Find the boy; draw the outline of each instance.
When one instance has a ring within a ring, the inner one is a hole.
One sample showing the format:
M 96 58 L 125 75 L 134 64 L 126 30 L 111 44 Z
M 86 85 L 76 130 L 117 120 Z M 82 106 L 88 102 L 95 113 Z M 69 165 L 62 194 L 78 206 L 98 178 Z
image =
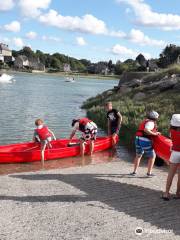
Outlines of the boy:
M 49 129 L 47 128 L 49 127 L 45 126 L 42 119 L 36 119 L 35 122 L 36 127 L 37 127 L 34 131 L 33 141 L 35 142 L 37 141 L 41 143 L 41 158 L 42 166 L 44 166 L 44 152 L 46 148 L 46 146 L 50 148 L 52 148 L 51 144 L 52 138 L 55 140 L 56 140 L 56 138 L 53 132 Z

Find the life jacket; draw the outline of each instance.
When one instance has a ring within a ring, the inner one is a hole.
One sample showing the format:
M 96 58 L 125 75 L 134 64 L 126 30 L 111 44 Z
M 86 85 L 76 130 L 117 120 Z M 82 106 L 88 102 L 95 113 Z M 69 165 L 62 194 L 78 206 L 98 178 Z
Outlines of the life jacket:
M 47 126 L 42 126 L 44 127 L 40 128 L 35 129 L 35 130 L 38 135 L 40 139 L 41 140 L 43 140 L 41 141 L 48 139 L 46 138 L 51 137 L 51 133 L 49 131 Z
M 141 137 L 151 138 L 152 136 L 147 134 L 144 132 L 146 123 L 151 122 L 153 121 L 154 123 L 154 128 L 152 130 L 153 132 L 157 132 L 157 125 L 155 121 L 149 119 L 145 119 L 145 120 L 140 123 L 142 124 L 140 124 L 138 129 L 136 133 L 136 136 Z
M 173 145 L 172 146 L 172 150 L 180 152 L 180 131 L 172 129 L 171 128 L 170 132 Z
M 85 132 L 85 127 L 87 124 L 88 123 L 92 122 L 90 119 L 86 118 L 81 118 L 83 119 L 79 119 L 79 130 L 83 132 Z

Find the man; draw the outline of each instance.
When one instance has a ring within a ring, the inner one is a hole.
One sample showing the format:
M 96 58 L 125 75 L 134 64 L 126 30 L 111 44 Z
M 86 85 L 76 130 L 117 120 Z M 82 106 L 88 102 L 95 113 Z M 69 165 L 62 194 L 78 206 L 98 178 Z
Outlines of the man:
M 82 132 L 82 135 L 80 139 L 80 153 L 82 157 L 84 156 L 85 146 L 87 140 L 91 141 L 90 142 L 90 154 L 91 156 L 94 150 L 94 141 L 96 140 L 97 130 L 97 126 L 94 122 L 87 118 L 82 118 L 80 119 L 74 119 L 72 120 L 72 124 L 73 130 L 70 136 L 70 141 L 73 138 L 77 130 L 78 131 Z
M 140 163 L 142 157 L 144 153 L 146 154 L 149 160 L 148 162 L 148 166 L 147 177 L 151 177 L 155 175 L 152 174 L 152 169 L 155 161 L 156 155 L 152 145 L 152 137 L 156 136 L 160 134 L 157 130 L 157 123 L 156 123 L 159 117 L 159 115 L 156 111 L 152 111 L 150 112 L 149 112 L 146 119 L 142 121 L 136 133 L 135 143 L 136 151 L 136 156 L 134 160 L 134 171 L 130 174 L 133 176 L 135 176 Z
M 117 141 L 117 136 L 119 133 L 122 121 L 122 117 L 119 111 L 113 108 L 112 106 L 112 102 L 107 102 L 106 105 L 107 114 L 108 124 L 108 135 L 112 135 L 112 145 L 115 146 Z

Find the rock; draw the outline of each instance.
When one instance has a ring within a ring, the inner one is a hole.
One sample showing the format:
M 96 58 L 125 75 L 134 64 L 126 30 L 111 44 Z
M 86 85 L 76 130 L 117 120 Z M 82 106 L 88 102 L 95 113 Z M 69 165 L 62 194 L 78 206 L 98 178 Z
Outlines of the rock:
M 138 100 L 142 100 L 146 97 L 145 93 L 140 92 L 136 94 L 135 94 L 133 98 L 133 100 L 137 101 Z
M 113 93 L 113 91 L 109 90 L 108 92 L 107 90 L 107 95 L 112 95 Z
M 125 93 L 131 92 L 132 90 L 133 89 L 125 85 L 121 85 L 120 89 L 119 90 L 120 92 L 124 94 Z
M 129 87 L 136 88 L 134 87 L 138 87 L 141 86 L 142 82 L 142 80 L 140 79 L 134 79 L 130 82 Z
M 171 89 L 175 88 L 174 87 L 178 82 L 176 78 L 172 78 L 168 79 L 164 82 L 159 85 L 159 88 L 160 92 L 165 91 Z

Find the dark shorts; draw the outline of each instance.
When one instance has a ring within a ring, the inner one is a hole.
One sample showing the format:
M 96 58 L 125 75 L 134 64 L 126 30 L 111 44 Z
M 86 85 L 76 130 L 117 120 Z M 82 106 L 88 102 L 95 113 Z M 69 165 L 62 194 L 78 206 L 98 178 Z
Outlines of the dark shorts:
M 112 126 L 111 129 L 111 134 L 116 134 L 114 133 L 119 134 L 119 129 L 117 133 L 117 126 Z

